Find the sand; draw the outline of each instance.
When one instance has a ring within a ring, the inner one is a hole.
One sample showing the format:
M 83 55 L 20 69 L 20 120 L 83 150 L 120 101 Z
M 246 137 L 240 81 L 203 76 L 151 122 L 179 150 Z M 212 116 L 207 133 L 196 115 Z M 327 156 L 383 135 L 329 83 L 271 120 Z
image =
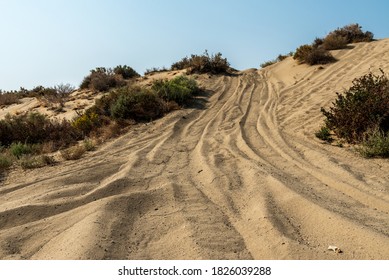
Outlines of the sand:
M 55 166 L 25 171 L 11 171 L 0 185 L 0 259 L 279 259 L 389 259 L 389 161 L 385 159 L 363 159 L 352 148 L 325 144 L 314 136 L 324 120 L 319 108 L 330 106 L 336 95 L 350 86 L 353 79 L 372 71 L 377 74 L 380 67 L 389 74 L 389 39 L 374 42 L 354 44 L 353 48 L 332 52 L 340 61 L 324 67 L 299 65 L 291 58 L 263 69 L 250 69 L 231 76 L 217 76 L 199 75 L 196 80 L 207 90 L 207 94 L 198 98 L 196 106 L 174 112 L 152 123 L 137 125 L 126 134 L 103 145 L 80 160 L 63 162 Z M 331 245 L 339 247 L 343 252 L 338 254 L 326 249 Z

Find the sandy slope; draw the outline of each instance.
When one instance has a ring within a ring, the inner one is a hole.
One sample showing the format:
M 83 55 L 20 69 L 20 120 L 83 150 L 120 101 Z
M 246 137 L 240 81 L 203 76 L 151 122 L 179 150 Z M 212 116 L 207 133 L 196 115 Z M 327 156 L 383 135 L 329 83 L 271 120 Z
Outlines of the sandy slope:
M 109 143 L 78 161 L 26 172 L 22 176 L 11 173 L 0 188 L 0 257 L 4 259 L 308 259 L 389 259 L 389 161 L 380 159 L 368 160 L 361 158 L 350 149 L 323 144 L 313 136 L 323 120 L 319 107 L 330 105 L 336 93 L 350 86 L 352 79 L 381 67 L 389 73 L 389 39 L 365 44 L 356 44 L 354 49 L 342 50 L 334 53 L 340 61 L 323 69 L 296 64 L 291 58 L 262 70 L 246 70 L 235 76 L 199 76 L 198 80 L 209 92 L 208 96 L 202 96 L 195 107 L 175 112 L 149 125 L 140 125 L 125 135 Z M 336 245 L 344 251 L 341 255 L 327 250 L 330 245 Z

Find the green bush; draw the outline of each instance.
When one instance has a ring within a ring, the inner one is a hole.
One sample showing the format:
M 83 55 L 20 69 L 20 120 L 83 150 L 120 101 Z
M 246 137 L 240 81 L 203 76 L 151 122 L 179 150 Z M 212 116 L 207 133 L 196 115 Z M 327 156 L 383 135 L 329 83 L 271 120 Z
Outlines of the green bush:
M 333 140 L 332 136 L 331 138 L 331 133 L 329 128 L 325 126 L 322 126 L 320 130 L 315 133 L 315 136 L 320 139 L 327 142 L 332 142 Z
M 363 32 L 361 28 L 358 24 L 351 24 L 335 30 L 331 32 L 324 38 L 316 38 L 311 45 L 303 45 L 298 48 L 297 49 L 293 57 L 301 63 L 306 63 L 310 65 L 323 64 L 335 62 L 337 60 L 327 51 L 330 50 L 341 49 L 346 48 L 348 43 L 365 42 L 369 42 L 373 40 L 373 33 L 369 32 Z
M 13 143 L 11 144 L 9 149 L 11 154 L 19 159 L 21 157 L 24 155 L 31 154 L 33 150 L 32 149 L 31 145 L 24 144 L 20 142 L 16 142 L 18 143 Z
M 6 92 L 2 93 L 0 90 L 0 107 L 5 106 L 7 106 L 13 104 L 19 103 L 20 97 L 20 96 L 13 92 Z
M 38 156 L 28 156 L 24 157 L 20 160 L 20 164 L 23 169 L 31 169 L 40 168 L 48 165 L 52 165 L 55 163 L 55 159 L 54 161 L 53 157 L 45 155 L 40 155 Z
M 218 53 L 215 55 L 210 56 L 206 50 L 203 55 L 194 55 L 192 54 L 190 58 L 186 57 L 181 60 L 177 62 L 172 64 L 171 69 L 174 70 L 178 70 L 187 69 L 187 74 L 201 73 L 222 74 L 226 74 L 231 69 L 229 63 L 226 58 L 223 58 L 221 53 Z
M 368 42 L 372 41 L 374 36 L 372 32 L 368 31 L 364 32 L 362 31 L 362 27 L 358 24 L 350 24 L 340 28 L 339 28 L 330 33 L 335 35 L 338 37 L 342 37 L 346 39 L 347 43 Z
M 320 108 L 326 119 L 326 126 L 332 130 L 338 137 L 343 138 L 348 142 L 353 143 L 357 143 L 365 140 L 367 131 L 379 130 L 386 134 L 389 130 L 389 81 L 382 70 L 380 75 L 374 75 L 370 73 L 354 80 L 352 86 L 342 94 L 337 93 L 337 98 L 331 107 L 327 110 Z
M 43 115 L 38 113 L 30 113 L 26 114 L 23 114 L 16 116 L 7 115 L 3 120 L 0 120 L 0 143 L 6 146 L 9 146 L 13 143 L 17 143 L 19 142 L 27 144 L 41 144 L 45 142 L 53 141 L 58 146 L 66 146 L 81 138 L 81 134 L 76 129 L 72 127 L 69 121 L 64 120 L 59 122 L 50 120 Z
M 99 67 L 93 70 L 91 70 L 89 75 L 84 78 L 80 86 L 80 89 L 90 89 L 96 91 L 103 92 L 107 91 L 112 88 L 123 86 L 127 83 L 123 80 L 123 75 L 127 77 L 128 76 L 135 75 L 138 73 L 131 73 L 130 67 L 126 66 L 118 66 L 113 70 L 109 68 Z M 114 73 L 115 69 L 118 74 Z
M 112 101 L 110 108 L 110 112 L 111 116 L 115 119 L 132 119 L 138 121 L 149 121 L 160 117 L 166 112 L 165 105 L 159 97 L 153 92 L 144 88 L 136 87 L 127 88 L 129 87 L 120 89 L 114 94 L 118 97 Z
M 73 127 L 80 131 L 83 135 L 87 135 L 95 128 L 100 126 L 101 122 L 99 116 L 95 113 L 89 111 L 78 117 L 71 123 Z
M 348 41 L 346 37 L 340 36 L 334 33 L 330 33 L 330 34 L 326 36 L 323 40 L 322 47 L 326 50 L 331 50 L 342 49 L 347 47 Z
M 293 58 L 301 63 L 305 63 L 310 65 L 325 64 L 335 62 L 336 60 L 328 51 L 322 48 L 311 46 L 313 45 L 303 45 L 298 48 L 297 48 Z
M 134 69 L 126 65 L 117 65 L 113 70 L 113 71 L 116 75 L 120 75 L 123 79 L 128 79 L 135 78 L 140 76 Z
M 154 82 L 152 88 L 158 95 L 160 97 L 166 101 L 173 101 L 180 105 L 186 104 L 191 97 L 199 92 L 200 90 L 195 80 L 191 79 L 186 76 L 181 75 L 176 77 L 171 80 L 158 80 Z
M 0 172 L 8 168 L 12 165 L 12 160 L 8 155 L 4 154 L 0 154 Z
M 75 160 L 79 159 L 85 154 L 86 150 L 87 149 L 83 146 L 74 146 L 67 149 L 61 150 L 60 153 L 62 157 L 66 160 Z
M 358 150 L 362 156 L 370 158 L 371 157 L 379 157 L 388 158 L 389 156 L 389 132 L 385 133 L 379 130 L 375 130 L 372 132 L 367 134 L 366 138 L 362 141 L 362 145 Z

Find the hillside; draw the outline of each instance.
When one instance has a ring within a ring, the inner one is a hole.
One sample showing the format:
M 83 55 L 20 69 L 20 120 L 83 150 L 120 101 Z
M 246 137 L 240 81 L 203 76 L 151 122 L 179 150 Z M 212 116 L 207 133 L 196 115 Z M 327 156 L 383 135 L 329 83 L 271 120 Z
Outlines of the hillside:
M 371 71 L 376 72 L 381 68 L 389 74 L 389 39 L 368 43 L 353 44 L 351 48 L 331 52 L 340 61 L 322 67 L 299 65 L 290 57 L 278 63 L 260 70 L 250 69 L 231 76 L 217 76 L 199 75 L 197 81 L 207 90 L 208 95 L 199 97 L 198 107 L 176 111 L 152 123 L 138 125 L 122 136 L 103 145 L 80 160 L 64 162 L 59 165 L 26 171 L 11 171 L 0 186 L 0 259 L 389 259 L 389 161 L 384 159 L 364 159 L 354 152 L 352 148 L 325 144 L 313 135 L 324 120 L 319 108 L 329 106 L 339 92 L 349 87 L 352 80 Z M 343 251 L 340 255 L 326 249 L 331 245 L 337 245 Z

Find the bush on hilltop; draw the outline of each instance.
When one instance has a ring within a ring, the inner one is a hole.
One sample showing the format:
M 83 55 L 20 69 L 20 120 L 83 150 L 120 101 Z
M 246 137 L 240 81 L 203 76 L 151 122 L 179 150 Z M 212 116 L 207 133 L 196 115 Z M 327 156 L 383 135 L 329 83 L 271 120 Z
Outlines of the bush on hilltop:
M 303 45 L 297 48 L 293 58 L 297 60 L 301 63 L 306 63 L 310 65 L 323 64 L 335 62 L 336 60 L 328 50 L 334 50 L 346 48 L 347 44 L 361 42 L 369 42 L 373 40 L 373 33 L 369 32 L 370 31 L 364 32 L 362 31 L 362 27 L 358 24 L 351 24 L 335 30 L 331 32 L 323 38 L 316 38 L 312 44 L 308 45 Z
M 220 52 L 215 55 L 210 56 L 206 50 L 203 55 L 196 55 L 192 54 L 190 58 L 186 57 L 177 62 L 172 64 L 171 70 L 180 70 L 187 69 L 187 74 L 195 74 L 195 73 L 199 74 L 203 73 L 218 74 L 226 74 L 231 69 L 229 63 L 226 58 L 223 58 Z

